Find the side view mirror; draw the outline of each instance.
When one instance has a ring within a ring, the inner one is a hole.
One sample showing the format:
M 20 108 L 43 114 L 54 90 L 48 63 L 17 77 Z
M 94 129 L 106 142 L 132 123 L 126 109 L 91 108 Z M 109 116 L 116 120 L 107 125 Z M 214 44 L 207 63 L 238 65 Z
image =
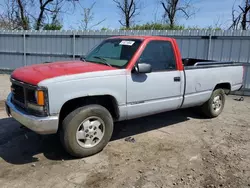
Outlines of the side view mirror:
M 134 68 L 135 70 L 135 72 L 140 73 L 150 73 L 152 70 L 152 68 L 150 64 L 144 63 L 138 63 L 136 67 Z

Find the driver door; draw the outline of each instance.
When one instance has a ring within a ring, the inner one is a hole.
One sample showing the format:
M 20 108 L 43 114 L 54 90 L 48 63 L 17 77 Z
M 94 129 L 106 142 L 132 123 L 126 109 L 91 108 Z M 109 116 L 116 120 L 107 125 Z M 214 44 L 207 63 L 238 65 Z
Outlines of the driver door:
M 183 75 L 182 71 L 177 71 L 175 56 L 172 45 L 170 41 L 155 40 L 149 42 L 145 48 L 138 61 L 138 62 L 150 64 L 152 68 L 152 72 L 144 74 L 142 73 L 134 72 L 128 75 L 127 76 L 127 107 L 128 119 L 130 119 L 171 110 L 177 109 L 181 105 L 182 99 L 182 90 L 181 79 Z

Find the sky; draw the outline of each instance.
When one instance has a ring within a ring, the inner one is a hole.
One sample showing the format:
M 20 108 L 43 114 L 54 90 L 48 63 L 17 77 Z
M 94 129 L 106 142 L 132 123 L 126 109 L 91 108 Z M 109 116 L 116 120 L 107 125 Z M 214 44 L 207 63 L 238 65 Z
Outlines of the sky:
M 242 0 L 193 0 L 193 4 L 196 14 L 191 18 L 187 20 L 183 18 L 178 19 L 178 24 L 193 27 L 191 26 L 206 27 L 217 24 L 221 24 L 225 29 L 229 26 L 231 19 L 231 14 L 233 3 L 234 5 L 235 1 L 237 6 Z M 103 27 L 112 29 L 116 29 L 120 27 L 120 23 L 118 21 L 121 17 L 119 11 L 116 6 L 113 2 L 113 0 L 96 0 L 96 3 L 94 7 L 94 17 L 93 24 L 97 23 L 105 18 L 105 21 L 92 29 L 99 29 Z M 142 4 L 142 8 L 139 15 L 135 18 L 135 23 L 140 24 L 157 20 L 161 20 L 163 13 L 163 9 L 161 5 L 158 0 L 139 0 Z M 64 17 L 64 23 L 65 29 L 77 28 L 79 24 L 79 20 L 82 16 L 79 8 L 71 15 Z M 92 4 L 93 0 L 80 0 L 83 7 L 88 7 Z
M 234 3 L 237 5 L 243 0 L 192 0 L 193 4 L 193 8 L 196 12 L 194 16 L 187 20 L 183 18 L 178 18 L 178 24 L 183 25 L 187 27 L 191 27 L 195 26 L 203 28 L 205 27 L 214 26 L 217 24 L 222 26 L 223 29 L 227 29 L 230 24 L 232 7 Z M 119 29 L 121 26 L 119 22 L 121 18 L 120 13 L 115 4 L 112 0 L 95 0 L 95 4 L 94 9 L 93 7 L 94 18 L 90 26 L 95 24 L 105 19 L 102 23 L 91 29 L 99 29 L 103 27 L 111 29 Z M 160 3 L 159 4 L 160 0 L 139 0 L 142 8 L 139 15 L 135 19 L 135 24 L 142 24 L 147 22 L 162 21 L 163 9 Z M 62 16 L 63 25 L 65 30 L 72 29 L 80 29 L 81 20 L 83 19 L 83 8 L 89 8 L 94 1 L 94 0 L 79 0 L 80 3 L 74 11 L 69 11 Z M 0 6 L 0 12 L 4 11 L 3 10 L 2 6 Z M 5 0 L 0 0 L 1 5 Z

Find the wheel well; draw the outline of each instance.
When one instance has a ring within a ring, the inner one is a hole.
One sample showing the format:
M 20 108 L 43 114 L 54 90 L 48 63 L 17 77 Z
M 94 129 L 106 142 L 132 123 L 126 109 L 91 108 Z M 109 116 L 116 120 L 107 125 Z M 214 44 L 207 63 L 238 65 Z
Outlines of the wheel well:
M 113 96 L 107 95 L 103 95 L 99 96 L 90 96 L 77 98 L 67 101 L 62 107 L 60 111 L 59 120 L 59 126 L 60 126 L 64 118 L 71 112 L 80 107 L 91 104 L 98 104 L 106 108 L 111 114 L 114 119 L 115 120 L 119 118 L 119 112 L 118 105 L 116 100 Z
M 220 83 L 216 85 L 214 89 L 214 90 L 219 89 L 223 89 L 227 95 L 228 94 L 229 94 L 231 90 L 231 86 L 230 83 Z

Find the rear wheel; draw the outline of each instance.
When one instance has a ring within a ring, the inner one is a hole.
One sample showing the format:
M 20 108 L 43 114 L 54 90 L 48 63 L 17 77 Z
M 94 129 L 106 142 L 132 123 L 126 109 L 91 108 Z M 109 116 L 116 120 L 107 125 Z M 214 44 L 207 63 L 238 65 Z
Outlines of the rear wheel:
M 62 127 L 60 131 L 60 135 L 61 141 L 64 147 L 68 153 L 74 156 L 79 157 L 84 157 L 89 156 L 95 154 L 99 152 L 106 146 L 112 135 L 113 129 L 113 120 L 111 115 L 106 108 L 99 105 L 89 105 L 82 107 L 75 110 L 66 116 L 62 123 Z
M 210 98 L 207 102 L 202 105 L 202 111 L 204 115 L 210 118 L 212 118 L 216 117 L 221 113 L 224 108 L 225 100 L 225 93 L 223 89 L 217 89 L 215 90 L 214 90 Z

